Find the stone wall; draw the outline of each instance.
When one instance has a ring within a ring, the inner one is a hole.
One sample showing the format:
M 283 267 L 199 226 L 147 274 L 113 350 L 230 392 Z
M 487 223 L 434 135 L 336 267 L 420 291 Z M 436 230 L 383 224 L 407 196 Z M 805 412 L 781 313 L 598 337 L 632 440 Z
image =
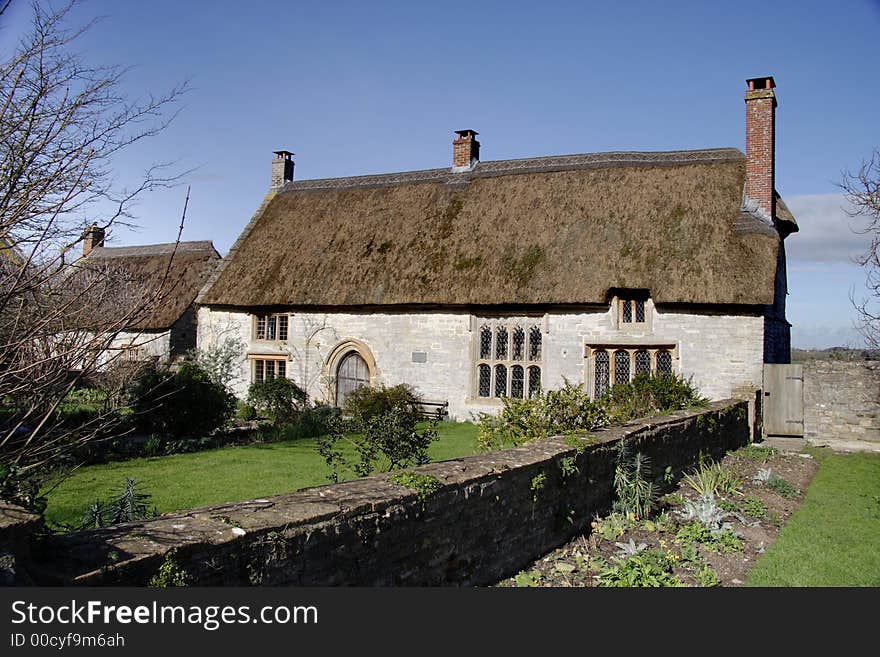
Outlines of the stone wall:
M 832 444 L 853 441 L 866 441 L 880 444 L 880 361 L 815 359 L 804 361 L 804 420 L 805 438 L 812 442 Z
M 30 560 L 30 552 L 31 540 L 35 533 L 43 527 L 43 522 L 41 517 L 28 512 L 24 509 L 0 500 L 0 586 L 25 585 L 34 584 L 27 573 L 26 565 Z
M 244 397 L 252 377 L 246 354 L 288 357 L 287 376 L 306 388 L 312 398 L 333 401 L 333 372 L 327 367 L 335 350 L 349 339 L 366 345 L 375 364 L 374 384 L 394 385 L 402 382 L 414 385 L 429 401 L 448 401 L 452 419 L 468 420 L 475 413 L 500 409 L 500 401 L 477 397 L 473 354 L 479 334 L 479 319 L 466 312 L 291 313 L 288 342 L 255 341 L 251 336 L 251 314 L 201 307 L 198 316 L 198 344 L 201 349 L 230 337 L 246 345 L 234 386 L 237 396 Z M 644 330 L 622 330 L 614 324 L 612 311 L 551 312 L 528 319 L 541 327 L 543 343 L 542 387 L 558 388 L 565 379 L 575 383 L 588 381 L 589 368 L 585 353 L 585 345 L 674 345 L 676 358 L 672 369 L 693 381 L 702 394 L 712 399 L 729 399 L 737 388 L 760 389 L 762 377 L 764 320 L 761 316 L 709 313 L 660 311 L 651 307 L 651 321 Z
M 345 585 L 485 585 L 515 573 L 536 558 L 587 528 L 594 515 L 610 508 L 618 442 L 623 439 L 651 458 L 656 485 L 664 489 L 667 470 L 675 479 L 696 465 L 700 454 L 713 458 L 748 442 L 747 402 L 725 401 L 699 411 L 683 411 L 597 432 L 580 450 L 561 439 L 540 440 L 522 447 L 426 465 L 414 470 L 436 478 L 442 487 L 422 501 L 413 490 L 391 483 L 385 475 L 278 496 L 167 515 L 152 520 L 64 536 L 47 543 L 31 564 L 31 574 L 39 584 L 145 585 L 168 558 L 197 585 L 285 585 L 308 586 Z M 577 470 L 564 477 L 561 460 L 572 457 Z

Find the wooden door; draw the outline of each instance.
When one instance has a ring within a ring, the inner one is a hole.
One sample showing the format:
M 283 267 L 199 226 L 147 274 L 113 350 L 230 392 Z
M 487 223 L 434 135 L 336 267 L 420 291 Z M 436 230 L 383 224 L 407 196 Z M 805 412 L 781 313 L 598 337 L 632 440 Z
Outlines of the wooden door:
M 763 405 L 763 416 L 764 436 L 804 436 L 803 366 L 788 364 L 764 364 Z
M 368 366 L 362 357 L 358 353 L 353 351 L 345 356 L 340 363 L 337 369 L 336 381 L 337 397 L 337 406 L 343 407 L 348 395 L 357 388 L 370 384 L 370 379 Z

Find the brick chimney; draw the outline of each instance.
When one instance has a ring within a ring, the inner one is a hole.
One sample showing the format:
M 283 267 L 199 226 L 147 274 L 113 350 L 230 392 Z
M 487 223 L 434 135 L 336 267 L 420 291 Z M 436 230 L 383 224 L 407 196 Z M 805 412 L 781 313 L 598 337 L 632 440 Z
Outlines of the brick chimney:
M 458 136 L 453 142 L 453 172 L 471 171 L 479 160 L 479 152 L 480 144 L 476 139 L 477 132 L 472 130 L 460 130 L 455 131 Z
M 747 79 L 748 88 L 745 93 L 746 115 L 746 172 L 745 195 L 748 200 L 757 205 L 759 211 L 766 214 L 769 219 L 775 218 L 775 109 L 777 105 L 774 91 L 775 83 L 772 76 Z
M 275 156 L 272 162 L 271 185 L 272 188 L 277 188 L 293 180 L 294 168 L 295 165 L 292 159 L 293 153 L 285 150 L 274 151 Z
M 87 257 L 93 249 L 99 247 L 103 247 L 105 238 L 105 230 L 96 224 L 93 224 L 83 232 L 83 257 Z

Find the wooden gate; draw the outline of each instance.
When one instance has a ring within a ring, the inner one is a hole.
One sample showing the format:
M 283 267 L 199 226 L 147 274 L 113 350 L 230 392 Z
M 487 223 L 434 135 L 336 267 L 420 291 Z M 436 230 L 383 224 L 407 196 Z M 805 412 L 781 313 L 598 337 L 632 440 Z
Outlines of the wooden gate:
M 787 364 L 765 364 L 763 378 L 763 426 L 764 436 L 804 436 L 804 428 L 803 366 Z

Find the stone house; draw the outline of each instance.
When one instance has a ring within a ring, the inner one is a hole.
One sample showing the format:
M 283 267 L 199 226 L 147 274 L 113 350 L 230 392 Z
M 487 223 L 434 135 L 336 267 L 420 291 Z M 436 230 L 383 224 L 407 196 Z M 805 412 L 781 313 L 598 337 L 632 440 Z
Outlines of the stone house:
M 67 285 L 73 294 L 80 296 L 84 313 L 80 328 L 96 326 L 116 334 L 104 357 L 105 361 L 120 355 L 126 360 L 170 363 L 196 347 L 196 296 L 220 261 L 220 256 L 209 240 L 123 247 L 104 247 L 104 230 L 93 225 L 83 236 L 83 256 L 73 263 Z
M 249 383 L 283 375 L 306 387 L 311 397 L 338 404 L 358 385 L 410 383 L 429 400 L 448 401 L 451 418 L 467 419 L 473 412 L 498 410 L 502 396 L 522 397 L 570 381 L 584 383 L 593 395 L 643 372 L 673 372 L 691 378 L 706 396 L 717 399 L 761 388 L 763 363 L 789 361 L 789 325 L 785 317 L 786 281 L 784 239 L 798 227 L 774 186 L 775 82 L 768 76 L 746 81 L 746 155 L 734 148 L 665 152 L 611 152 L 482 162 L 475 130 L 457 130 L 451 167 L 333 179 L 294 180 L 292 152 L 276 151 L 270 191 L 198 298 L 198 341 L 201 348 L 230 337 L 245 346 L 237 392 L 244 396 Z

